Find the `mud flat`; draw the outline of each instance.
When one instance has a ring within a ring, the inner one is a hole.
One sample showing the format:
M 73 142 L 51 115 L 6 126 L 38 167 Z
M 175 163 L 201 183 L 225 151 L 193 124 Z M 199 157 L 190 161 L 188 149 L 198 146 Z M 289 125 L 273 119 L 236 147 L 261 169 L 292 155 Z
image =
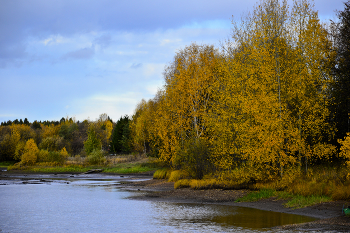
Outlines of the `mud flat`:
M 350 232 L 350 217 L 342 216 L 342 207 L 349 203 L 345 201 L 336 201 L 325 203 L 299 209 L 293 209 L 284 207 L 285 200 L 278 200 L 274 198 L 265 199 L 255 202 L 244 202 L 236 203 L 235 200 L 240 197 L 244 196 L 249 190 L 224 190 L 220 189 L 202 190 L 195 190 L 188 188 L 178 189 L 174 189 L 174 183 L 161 180 L 150 179 L 150 180 L 135 182 L 129 182 L 121 184 L 121 188 L 134 191 L 139 191 L 140 195 L 132 196 L 133 199 L 171 202 L 186 203 L 216 204 L 254 208 L 256 209 L 293 214 L 307 216 L 319 219 L 318 220 L 306 223 L 287 225 L 276 227 L 276 229 L 287 230 L 292 230 L 329 232 Z

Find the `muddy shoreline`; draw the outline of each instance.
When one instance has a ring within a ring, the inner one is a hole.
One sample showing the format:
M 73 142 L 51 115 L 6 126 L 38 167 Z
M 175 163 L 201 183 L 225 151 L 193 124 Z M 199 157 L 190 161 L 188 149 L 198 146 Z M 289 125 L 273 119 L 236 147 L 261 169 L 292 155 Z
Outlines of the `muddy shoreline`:
M 180 189 L 174 189 L 174 183 L 163 180 L 158 180 L 152 179 L 152 174 L 133 174 L 93 173 L 89 174 L 73 173 L 46 173 L 16 172 L 6 172 L 2 171 L 0 174 L 0 185 L 5 185 L 14 184 L 14 182 L 26 184 L 26 182 L 33 182 L 39 184 L 50 182 L 61 179 L 112 179 L 120 182 L 116 185 L 121 189 L 135 192 L 136 194 L 131 197 L 132 199 L 154 201 L 185 203 L 213 204 L 246 207 L 269 211 L 301 215 L 316 218 L 317 220 L 312 222 L 300 224 L 286 225 L 277 227 L 275 229 L 329 232 L 350 232 L 350 218 L 342 215 L 342 206 L 350 204 L 350 202 L 342 201 L 338 201 L 320 204 L 314 206 L 298 209 L 292 209 L 284 207 L 285 200 L 277 200 L 273 198 L 263 200 L 256 202 L 247 202 L 235 203 L 236 199 L 246 194 L 249 190 L 224 190 L 220 189 L 204 190 L 193 190 L 188 188 Z
M 131 197 L 134 199 L 141 200 L 169 202 L 184 203 L 215 204 L 244 207 L 252 208 L 269 211 L 300 215 L 316 218 L 317 220 L 307 223 L 287 225 L 275 227 L 274 229 L 328 232 L 350 232 L 350 218 L 342 215 L 342 207 L 349 203 L 345 201 L 337 201 L 326 203 L 324 203 L 300 209 L 292 209 L 284 207 L 285 200 L 278 200 L 274 198 L 266 199 L 255 202 L 244 202 L 236 203 L 235 200 L 240 197 L 246 194 L 249 190 L 224 190 L 220 189 L 204 190 L 193 190 L 189 188 L 179 189 L 174 190 L 174 183 L 163 180 L 156 180 L 152 179 L 145 181 L 125 183 L 120 185 L 124 190 L 137 191 L 141 194 Z

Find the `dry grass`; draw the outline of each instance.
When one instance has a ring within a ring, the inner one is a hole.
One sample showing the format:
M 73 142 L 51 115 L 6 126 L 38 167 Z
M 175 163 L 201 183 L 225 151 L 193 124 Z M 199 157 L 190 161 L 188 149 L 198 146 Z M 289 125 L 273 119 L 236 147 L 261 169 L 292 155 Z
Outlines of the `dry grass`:
M 154 174 L 153 173 L 153 178 L 156 179 L 169 179 L 171 172 L 171 170 L 166 168 L 161 169 L 157 170 L 156 170 Z
M 345 168 L 339 169 L 335 168 L 317 167 L 309 170 L 307 176 L 300 172 L 296 172 L 290 171 L 285 174 L 282 179 L 276 179 L 273 181 L 262 183 L 262 182 L 254 184 L 252 187 L 258 190 L 264 189 L 283 190 L 289 193 L 294 195 L 306 197 L 328 197 L 334 200 L 346 200 L 350 198 L 350 181 L 347 169 Z M 324 198 L 322 198 L 323 202 Z
M 188 172 L 187 172 L 183 170 L 175 170 L 170 173 L 170 176 L 168 180 L 170 182 L 175 182 L 182 179 L 189 178 L 189 176 Z
M 105 156 L 105 160 L 106 159 L 103 165 L 113 166 L 122 163 L 134 162 L 139 161 L 146 161 L 147 159 L 146 155 L 142 154 L 132 154 L 128 155 L 109 156 Z M 77 155 L 73 157 L 68 157 L 65 163 L 65 165 L 87 165 L 87 157 L 79 156 L 81 155 Z
M 174 189 L 187 188 L 191 187 L 190 186 L 191 180 L 189 179 L 183 179 L 181 180 L 177 180 L 179 181 L 175 182 L 174 187 Z

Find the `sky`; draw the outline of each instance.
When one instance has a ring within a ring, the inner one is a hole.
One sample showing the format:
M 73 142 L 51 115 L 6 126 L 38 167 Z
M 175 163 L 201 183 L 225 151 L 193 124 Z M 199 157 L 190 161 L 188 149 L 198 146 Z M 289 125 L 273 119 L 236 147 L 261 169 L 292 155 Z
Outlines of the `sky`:
M 242 15 L 252 10 L 258 0 L 179 0 L 175 1 L 165 0 L 50 0 L 0 0 L 0 122 L 26 118 L 30 121 L 59 120 L 63 117 L 72 117 L 78 120 L 96 120 L 100 114 L 107 113 L 113 121 L 117 121 L 121 116 L 133 114 L 136 106 L 142 99 L 147 100 L 154 97 L 158 89 L 163 86 L 163 73 L 165 66 L 172 61 L 176 52 L 193 42 L 200 44 L 212 44 L 218 47 L 230 36 L 232 19 L 239 21 Z M 319 13 L 319 17 L 323 20 L 335 19 L 335 10 L 343 10 L 343 0 L 314 0 L 315 8 Z

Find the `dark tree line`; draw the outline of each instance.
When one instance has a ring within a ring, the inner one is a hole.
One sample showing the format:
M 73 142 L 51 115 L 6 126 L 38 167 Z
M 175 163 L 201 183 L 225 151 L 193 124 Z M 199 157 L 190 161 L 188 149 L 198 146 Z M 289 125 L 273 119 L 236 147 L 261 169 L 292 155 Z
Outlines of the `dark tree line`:
M 113 154 L 119 154 L 123 153 L 126 154 L 131 152 L 132 148 L 130 137 L 131 137 L 129 124 L 131 120 L 129 118 L 126 114 L 125 116 L 120 118 L 116 123 L 113 129 L 113 130 L 110 141 L 110 152 Z
M 334 98 L 333 112 L 337 130 L 335 138 L 344 138 L 347 132 L 350 132 L 350 124 L 349 120 L 350 116 L 350 0 L 344 3 L 345 7 L 343 11 L 338 11 L 337 16 L 339 20 L 337 23 L 332 24 L 335 31 L 333 35 L 336 49 L 337 49 L 337 54 L 336 63 L 334 67 L 334 73 L 336 81 L 333 88 Z
M 86 120 L 80 122 L 70 118 L 63 118 L 59 121 L 37 121 L 29 122 L 26 117 L 24 121 L 17 119 L 13 121 L 2 122 L 0 128 L 0 161 L 15 160 L 20 160 L 20 154 L 28 140 L 32 138 L 40 150 L 45 150 L 50 152 L 60 152 L 64 147 L 70 156 L 78 155 L 85 156 L 89 154 L 87 150 L 87 141 L 92 130 L 97 138 L 98 146 L 91 149 L 96 149 L 115 154 L 128 153 L 132 152 L 131 137 L 129 126 L 130 120 L 128 116 L 121 117 L 115 124 L 106 114 L 102 114 L 98 120 L 93 122 Z

